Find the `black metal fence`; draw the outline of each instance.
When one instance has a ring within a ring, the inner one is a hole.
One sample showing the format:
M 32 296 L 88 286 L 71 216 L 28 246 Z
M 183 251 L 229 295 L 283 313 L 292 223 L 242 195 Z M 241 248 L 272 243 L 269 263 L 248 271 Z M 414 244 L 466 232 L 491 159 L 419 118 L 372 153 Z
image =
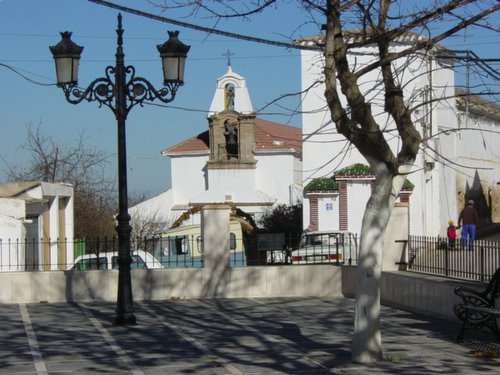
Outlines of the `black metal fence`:
M 78 246 L 76 242 L 68 241 L 65 239 L 50 240 L 26 239 L 0 239 L 0 271 L 4 272 L 11 271 L 33 271 L 64 270 L 68 265 L 69 254 L 73 254 L 73 249 Z
M 0 239 L 0 272 L 29 271 L 69 270 L 116 269 L 118 265 L 118 238 L 113 238 L 107 239 L 82 239 L 71 241 L 64 239 L 49 240 L 26 239 L 20 240 Z M 193 236 L 180 236 L 174 237 L 139 239 L 132 239 L 132 259 L 131 268 L 198 268 L 203 267 L 203 259 L 200 239 Z M 234 267 L 247 265 L 247 257 L 240 247 L 231 246 L 230 253 L 230 265 Z M 231 238 L 231 244 L 241 243 L 241 239 Z M 142 244 L 136 248 L 135 244 Z
M 500 266 L 500 242 L 496 241 L 489 241 L 477 240 L 473 242 L 472 250 L 467 246 L 463 246 L 458 237 L 455 244 L 450 244 L 447 238 L 440 237 L 418 236 L 409 236 L 408 249 L 408 262 L 407 266 L 409 271 L 433 274 L 454 278 L 484 281 L 488 281 Z
M 14 240 L 0 240 L 0 272 L 13 271 L 32 271 L 114 269 L 118 267 L 118 238 L 84 239 L 72 241 L 58 239 L 38 240 L 34 239 Z M 351 252 L 358 253 L 354 247 L 345 247 L 343 242 L 335 241 L 328 237 L 329 241 L 300 249 L 300 257 L 305 258 L 301 261 L 297 261 L 299 255 L 296 249 L 298 240 L 291 235 L 267 233 L 250 236 L 238 237 L 231 233 L 229 240 L 230 255 L 229 262 L 231 267 L 240 267 L 262 265 L 279 265 L 321 263 L 343 264 L 352 260 Z M 132 252 L 132 268 L 203 268 L 203 240 L 199 234 L 193 235 L 186 234 L 177 236 L 155 236 L 144 238 L 133 238 L 131 242 Z
M 117 268 L 118 242 L 116 238 L 106 239 L 78 240 L 10 240 L 0 239 L 0 272 L 17 271 L 41 271 L 75 269 L 110 269 Z M 408 259 L 406 266 L 408 271 L 439 275 L 447 277 L 472 280 L 487 281 L 500 266 L 500 242 L 476 240 L 471 251 L 461 245 L 458 239 L 454 247 L 450 245 L 445 237 L 409 236 L 407 245 Z M 341 259 L 338 241 L 318 244 L 312 243 L 310 247 L 294 248 L 287 241 L 283 242 L 279 236 L 262 237 L 259 244 L 259 238 L 230 238 L 230 266 L 235 267 L 258 265 L 283 265 L 313 263 L 357 264 L 358 246 L 343 246 Z M 132 268 L 196 268 L 203 267 L 201 238 L 193 236 L 180 236 L 159 238 L 133 239 L 132 244 L 133 251 L 132 256 Z M 329 255 L 327 261 L 323 260 L 325 254 Z

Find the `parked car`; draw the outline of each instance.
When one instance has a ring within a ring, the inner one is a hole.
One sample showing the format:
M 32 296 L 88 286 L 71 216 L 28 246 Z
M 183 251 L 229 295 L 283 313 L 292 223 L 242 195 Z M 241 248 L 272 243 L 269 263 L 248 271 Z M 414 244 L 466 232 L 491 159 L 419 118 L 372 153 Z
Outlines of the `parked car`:
M 78 271 L 88 270 L 105 269 L 103 270 L 118 269 L 118 252 L 102 252 L 98 254 L 86 254 L 78 256 L 71 265 L 68 266 L 66 270 L 80 270 Z M 149 253 L 142 250 L 135 250 L 131 255 L 132 260 L 131 265 L 131 269 L 142 269 L 146 268 L 150 269 L 163 268 L 160 262 Z
M 350 232 L 344 231 L 318 231 L 314 232 L 306 232 L 302 234 L 301 241 L 298 249 L 291 251 L 291 260 L 292 264 L 325 263 L 331 263 L 342 264 L 347 263 L 351 264 L 353 259 L 357 258 L 357 251 L 358 247 L 356 235 Z

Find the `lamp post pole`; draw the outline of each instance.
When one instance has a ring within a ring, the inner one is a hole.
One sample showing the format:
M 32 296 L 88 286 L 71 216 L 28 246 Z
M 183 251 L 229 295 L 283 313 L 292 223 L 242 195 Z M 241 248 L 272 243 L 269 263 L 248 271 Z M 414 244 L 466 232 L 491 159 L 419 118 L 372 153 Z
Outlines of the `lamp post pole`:
M 108 66 L 105 71 L 106 76 L 95 79 L 86 89 L 78 89 L 77 82 L 78 64 L 83 47 L 78 46 L 72 41 L 70 32 L 61 33 L 62 40 L 56 45 L 50 47 L 56 64 L 57 84 L 63 91 L 67 101 L 73 104 L 77 104 L 83 101 L 97 101 L 100 106 L 104 105 L 110 108 L 113 112 L 117 121 L 118 157 L 118 188 L 119 210 L 117 218 L 118 252 L 118 260 L 119 272 L 115 325 L 132 325 L 137 322 L 133 310 L 133 301 L 131 279 L 131 253 L 130 238 L 131 234 L 130 217 L 128 210 L 127 166 L 126 147 L 126 119 L 131 108 L 138 104 L 142 106 L 144 101 L 151 101 L 158 99 L 164 103 L 168 103 L 174 100 L 178 87 L 183 85 L 184 65 L 186 56 L 190 48 L 178 40 L 179 31 L 169 32 L 169 40 L 162 45 L 157 46 L 162 60 L 164 79 L 163 88 L 156 90 L 149 81 L 141 77 L 135 77 L 135 68 L 124 64 L 122 16 L 118 14 L 116 62 L 114 67 Z
M 125 124 L 127 115 L 126 106 L 126 87 L 125 83 L 126 79 L 124 62 L 123 43 L 122 37 L 123 31 L 121 24 L 121 18 L 119 15 L 117 34 L 116 69 L 115 74 L 116 91 L 115 106 L 115 115 L 117 122 L 118 158 L 118 188 L 119 212 L 117 218 L 118 223 L 116 228 L 118 236 L 118 243 L 119 247 L 118 256 L 119 274 L 118 281 L 117 304 L 115 324 L 120 325 L 135 324 L 136 320 L 133 310 L 133 301 L 130 268 L 131 261 L 130 252 L 130 236 L 131 232 L 130 217 L 128 210 L 127 162 L 126 155 L 126 131 Z

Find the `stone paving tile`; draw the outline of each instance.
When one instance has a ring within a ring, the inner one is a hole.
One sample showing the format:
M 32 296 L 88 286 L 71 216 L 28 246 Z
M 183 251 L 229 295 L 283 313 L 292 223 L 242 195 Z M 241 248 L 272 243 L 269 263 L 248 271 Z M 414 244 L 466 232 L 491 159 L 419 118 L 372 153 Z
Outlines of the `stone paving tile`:
M 457 345 L 454 340 L 459 324 L 429 318 L 383 306 L 381 325 L 386 360 L 372 365 L 353 364 L 350 359 L 350 350 L 354 304 L 352 300 L 341 298 L 249 298 L 135 302 L 135 309 L 138 325 L 125 327 L 114 326 L 115 304 L 98 302 L 78 304 L 26 304 L 27 316 L 21 316 L 22 305 L 0 305 L 0 374 L 44 374 L 44 368 L 51 374 L 202 374 L 312 374 L 348 374 L 352 375 L 405 374 L 499 374 L 500 358 L 475 358 L 472 348 L 477 347 L 478 342 L 471 341 L 469 346 Z M 488 342 L 485 347 L 500 348 Z M 28 341 L 30 326 L 33 333 Z

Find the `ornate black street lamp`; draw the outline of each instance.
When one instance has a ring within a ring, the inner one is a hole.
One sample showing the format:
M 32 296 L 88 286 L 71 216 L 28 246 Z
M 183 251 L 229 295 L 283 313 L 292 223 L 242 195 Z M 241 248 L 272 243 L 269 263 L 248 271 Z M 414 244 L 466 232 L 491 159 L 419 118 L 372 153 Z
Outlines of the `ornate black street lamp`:
M 130 235 L 131 231 L 130 217 L 128 213 L 126 143 L 125 121 L 130 110 L 137 104 L 143 105 L 143 101 L 151 101 L 158 99 L 164 103 L 168 103 L 174 100 L 177 90 L 183 83 L 185 60 L 190 47 L 182 43 L 178 38 L 179 31 L 169 31 L 169 40 L 157 47 L 161 57 L 164 77 L 163 88 L 156 90 L 149 81 L 141 77 L 135 77 L 135 67 L 124 65 L 122 17 L 119 13 L 118 18 L 116 59 L 116 66 L 107 66 L 105 70 L 105 77 L 97 78 L 85 89 L 81 89 L 77 86 L 79 60 L 83 47 L 76 45 L 71 39 L 71 32 L 61 32 L 62 39 L 57 45 L 49 47 L 55 60 L 57 79 L 57 85 L 62 88 L 67 101 L 73 104 L 78 104 L 84 100 L 98 102 L 100 106 L 104 105 L 110 108 L 116 117 L 118 130 L 118 146 L 119 212 L 117 218 L 117 229 L 119 248 L 118 257 L 119 273 L 115 325 L 135 324 L 136 320 L 133 310 L 133 304 L 130 269 L 131 262 Z

